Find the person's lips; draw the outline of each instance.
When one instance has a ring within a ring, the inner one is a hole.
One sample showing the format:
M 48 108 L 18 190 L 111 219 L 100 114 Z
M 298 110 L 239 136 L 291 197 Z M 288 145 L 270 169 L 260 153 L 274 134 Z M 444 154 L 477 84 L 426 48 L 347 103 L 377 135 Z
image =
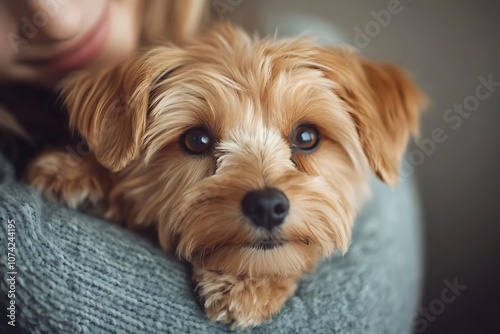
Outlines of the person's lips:
M 99 55 L 106 43 L 110 28 L 110 11 L 108 6 L 104 11 L 99 20 L 90 31 L 83 36 L 75 45 L 52 57 L 45 59 L 34 61 L 31 63 L 39 66 L 48 68 L 59 71 L 64 71 L 81 68 L 88 64 Z

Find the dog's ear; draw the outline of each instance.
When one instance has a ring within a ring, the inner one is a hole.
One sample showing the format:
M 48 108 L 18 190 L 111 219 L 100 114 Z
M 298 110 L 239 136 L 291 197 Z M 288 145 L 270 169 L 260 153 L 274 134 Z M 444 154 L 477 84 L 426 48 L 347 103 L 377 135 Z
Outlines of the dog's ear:
M 80 73 L 66 80 L 61 86 L 62 97 L 68 110 L 71 128 L 77 130 L 88 143 L 97 160 L 104 166 L 113 171 L 118 171 L 122 169 L 140 153 L 143 139 L 147 124 L 149 105 L 149 95 L 154 86 L 166 73 L 179 66 L 182 61 L 182 53 L 180 49 L 167 47 L 160 47 L 147 52 L 137 54 L 115 67 L 102 70 Z
M 335 92 L 347 105 L 356 127 L 361 145 L 373 171 L 379 179 L 394 187 L 397 183 L 401 159 L 406 148 L 410 133 L 418 134 L 419 114 L 426 104 L 426 99 L 406 73 L 395 65 L 381 64 L 364 59 L 347 50 L 336 50 L 322 48 L 319 53 L 319 63 L 326 76 L 334 82 Z

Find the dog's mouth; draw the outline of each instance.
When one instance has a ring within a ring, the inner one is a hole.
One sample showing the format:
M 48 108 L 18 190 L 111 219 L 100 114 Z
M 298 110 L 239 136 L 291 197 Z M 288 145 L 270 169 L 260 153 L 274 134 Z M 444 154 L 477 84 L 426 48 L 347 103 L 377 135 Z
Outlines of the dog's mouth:
M 268 239 L 264 239 L 257 241 L 257 242 L 250 245 L 247 247 L 259 250 L 272 250 L 283 246 L 289 242 L 289 241 L 281 239 L 277 239 L 267 238 Z M 307 239 L 299 239 L 301 240 L 296 240 L 307 245 L 311 242 Z M 295 240 L 289 240 L 293 242 Z
M 259 241 L 251 246 L 253 248 L 260 250 L 271 250 L 275 248 L 279 247 L 285 244 L 285 241 L 283 240 L 265 239 L 260 241 Z

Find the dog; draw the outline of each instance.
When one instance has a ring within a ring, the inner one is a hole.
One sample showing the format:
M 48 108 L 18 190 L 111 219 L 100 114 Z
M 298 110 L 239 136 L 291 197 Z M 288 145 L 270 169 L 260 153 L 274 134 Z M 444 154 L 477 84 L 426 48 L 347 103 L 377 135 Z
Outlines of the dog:
M 185 47 L 161 46 L 137 54 L 113 68 L 79 74 L 64 83 L 62 94 L 68 110 L 70 126 L 82 136 L 92 153 L 78 156 L 56 150 L 43 153 L 30 163 L 26 179 L 49 199 L 75 207 L 88 203 L 105 203 L 104 217 L 132 228 L 155 226 L 161 247 L 190 262 L 199 295 L 209 318 L 241 328 L 258 325 L 271 319 L 294 293 L 301 276 L 313 271 L 316 263 L 336 251 L 347 252 L 355 215 L 369 195 L 370 170 L 381 180 L 392 186 L 397 183 L 400 162 L 410 136 L 417 133 L 419 114 L 425 104 L 425 97 L 404 71 L 395 66 L 369 61 L 348 50 L 322 47 L 307 39 L 257 39 L 230 24 L 219 24 Z

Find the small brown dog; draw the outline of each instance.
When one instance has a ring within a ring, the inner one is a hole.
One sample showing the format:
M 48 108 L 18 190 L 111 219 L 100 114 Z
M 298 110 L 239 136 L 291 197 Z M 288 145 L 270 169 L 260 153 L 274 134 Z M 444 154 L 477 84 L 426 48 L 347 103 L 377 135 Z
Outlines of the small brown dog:
M 191 262 L 200 295 L 210 319 L 231 324 L 235 327 L 255 326 L 271 318 L 294 292 L 302 275 L 313 270 L 318 260 L 338 250 L 347 251 L 355 212 L 367 196 L 369 168 L 387 184 L 396 185 L 400 161 L 411 132 L 417 131 L 419 112 L 426 100 L 404 73 L 395 67 L 365 60 L 346 50 L 336 50 L 317 46 L 307 40 L 256 40 L 228 24 L 217 27 L 187 47 L 160 47 L 137 55 L 113 69 L 79 75 L 66 83 L 63 94 L 68 108 L 71 126 L 88 142 L 93 154 L 83 158 L 77 163 L 63 151 L 46 152 L 32 162 L 28 172 L 28 181 L 51 199 L 76 207 L 86 201 L 107 203 L 106 217 L 116 221 L 125 221 L 130 228 L 156 225 L 161 246 Z

